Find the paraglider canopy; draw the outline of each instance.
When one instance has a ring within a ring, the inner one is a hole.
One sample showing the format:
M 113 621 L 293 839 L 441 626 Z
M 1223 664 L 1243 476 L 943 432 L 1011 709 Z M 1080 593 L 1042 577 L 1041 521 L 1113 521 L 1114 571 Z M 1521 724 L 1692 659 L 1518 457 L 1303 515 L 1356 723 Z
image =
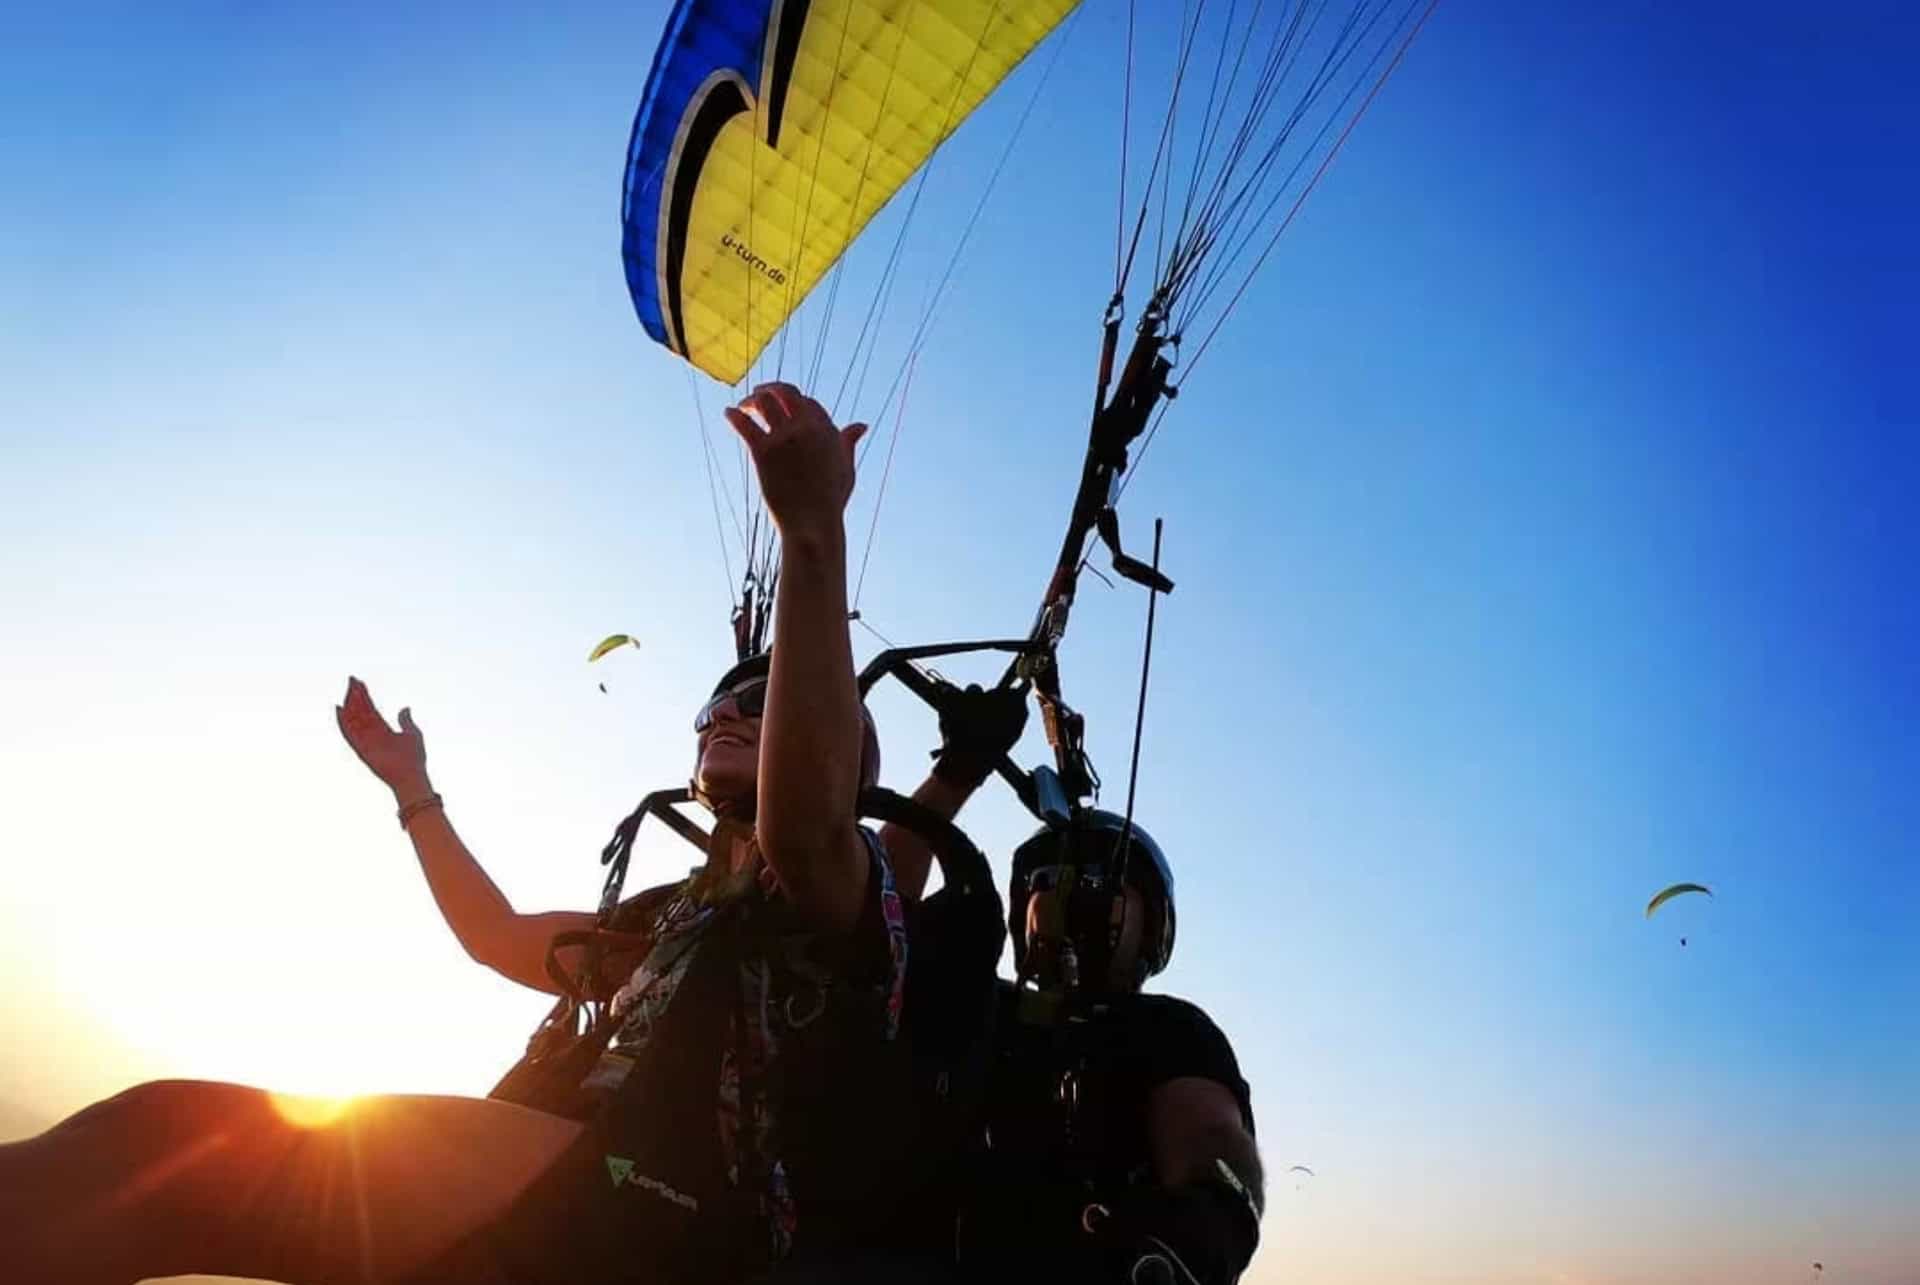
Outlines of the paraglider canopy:
M 629 290 L 640 319 L 650 336 L 723 382 L 737 382 L 795 308 L 881 207 L 1072 8 L 1074 0 L 945 0 L 928 4 L 916 0 L 680 0 L 669 19 L 632 132 L 623 195 L 623 249 Z
M 638 639 L 625 633 L 616 633 L 608 636 L 594 647 L 587 658 L 588 663 L 594 663 L 623 646 L 631 646 L 638 649 L 641 645 Z M 606 684 L 602 682 L 597 686 L 604 695 L 607 691 Z
M 1655 894 L 1648 903 L 1645 910 L 1645 917 L 1651 918 L 1656 910 L 1670 900 L 1683 894 L 1696 892 L 1712 897 L 1711 890 L 1706 886 L 1695 883 L 1676 883 Z
M 619 647 L 629 645 L 637 648 L 641 645 L 636 638 L 624 633 L 616 633 L 608 636 L 594 647 L 587 658 L 589 663 L 595 662 Z

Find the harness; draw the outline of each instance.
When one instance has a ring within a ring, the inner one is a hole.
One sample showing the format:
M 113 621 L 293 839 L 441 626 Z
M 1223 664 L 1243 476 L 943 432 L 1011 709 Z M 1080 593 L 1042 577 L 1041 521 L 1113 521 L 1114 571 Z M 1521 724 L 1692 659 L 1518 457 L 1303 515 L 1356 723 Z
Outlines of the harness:
M 1076 1263 L 1104 1208 L 1140 1174 L 1114 1163 L 1129 1148 L 1111 1134 L 1118 1123 L 1108 1007 L 1098 1001 L 1070 992 L 1005 988 L 1000 994 L 1002 1028 L 987 1129 L 988 1154 L 963 1222 L 962 1259 L 977 1266 L 1031 1269 L 1051 1258 L 1056 1268 Z
M 862 793 L 859 814 L 904 825 L 925 837 L 943 871 L 944 888 L 911 913 L 910 930 L 889 934 L 896 965 L 907 963 L 902 993 L 871 999 L 888 1011 L 837 1001 L 831 985 L 808 986 L 809 962 L 792 954 L 798 937 L 783 904 L 752 889 L 700 911 L 688 899 L 712 879 L 726 831 L 711 836 L 675 809 L 688 794 L 676 789 L 647 796 L 601 853 L 608 870 L 594 930 L 557 936 L 548 951 L 548 970 L 563 993 L 492 1096 L 579 1119 L 600 1118 L 618 1136 L 635 1138 L 629 1181 L 659 1183 L 664 1204 L 694 1212 L 704 1254 L 751 1268 L 820 1249 L 946 1243 L 985 1096 L 995 1002 L 994 969 L 1005 936 L 1000 901 L 985 859 L 958 829 L 903 797 L 879 789 Z M 638 827 L 649 814 L 660 818 L 710 856 L 706 870 L 683 883 L 621 902 L 621 890 Z M 619 966 L 642 959 L 672 968 L 668 948 L 700 913 L 687 959 L 636 1059 L 625 1059 L 633 1010 L 613 1004 Z M 894 928 L 905 913 L 890 888 L 881 888 L 883 919 Z M 926 1208 L 876 1219 L 910 1190 Z M 582 947 L 583 965 L 570 976 L 556 952 Z M 771 1229 L 763 1250 L 741 1232 L 755 1222 Z M 875 1032 L 898 1026 L 899 1037 L 883 1042 Z

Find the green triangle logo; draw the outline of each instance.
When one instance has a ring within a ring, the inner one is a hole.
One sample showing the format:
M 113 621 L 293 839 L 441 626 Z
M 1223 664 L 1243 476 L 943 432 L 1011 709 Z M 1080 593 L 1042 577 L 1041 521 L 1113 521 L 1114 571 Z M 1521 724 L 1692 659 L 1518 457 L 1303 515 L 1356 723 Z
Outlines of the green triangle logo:
M 635 1168 L 634 1162 L 630 1160 L 613 1156 L 606 1156 L 605 1161 L 613 1184 L 616 1188 L 625 1184 Z

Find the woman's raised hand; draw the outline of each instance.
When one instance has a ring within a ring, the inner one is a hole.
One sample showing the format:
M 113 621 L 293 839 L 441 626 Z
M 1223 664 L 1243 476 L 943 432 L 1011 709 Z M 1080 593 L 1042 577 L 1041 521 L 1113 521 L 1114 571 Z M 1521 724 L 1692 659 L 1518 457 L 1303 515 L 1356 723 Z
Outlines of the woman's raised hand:
M 373 702 L 365 685 L 355 677 L 349 679 L 344 702 L 336 707 L 336 721 L 345 740 L 371 772 L 394 791 L 404 804 L 412 797 L 432 792 L 426 773 L 426 755 L 423 736 L 411 717 L 410 708 L 402 708 L 398 714 L 399 730 L 391 728 Z
M 736 407 L 727 408 L 724 413 L 754 460 L 765 505 L 784 537 L 791 538 L 827 530 L 840 531 L 843 512 L 854 486 L 855 448 L 868 429 L 864 423 L 837 427 L 823 407 L 791 384 L 776 382 L 760 385 Z

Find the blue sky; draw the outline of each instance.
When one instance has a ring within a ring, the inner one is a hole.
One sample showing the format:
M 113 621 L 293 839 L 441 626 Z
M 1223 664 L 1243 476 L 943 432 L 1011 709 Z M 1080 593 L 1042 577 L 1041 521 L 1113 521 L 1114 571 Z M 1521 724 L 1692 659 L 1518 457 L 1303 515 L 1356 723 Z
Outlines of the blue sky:
M 1277 1199 L 1253 1280 L 1617 1283 L 1795 1281 L 1820 1257 L 1832 1282 L 1920 1280 L 1920 937 L 1920 659 L 1915 378 L 1915 18 L 1899 7 L 1443 5 L 1182 396 L 1122 509 L 1136 545 L 1164 515 L 1175 594 L 1161 608 L 1137 810 L 1179 869 L 1182 943 L 1166 986 L 1208 1007 L 1241 1050 L 1271 1165 L 1312 1164 L 1322 1177 Z M 0 443 L 0 609 L 5 616 L 0 1033 L 1 1097 L 13 1132 L 158 1073 L 477 1093 L 501 1070 L 544 1005 L 471 967 L 440 926 L 380 792 L 339 744 L 327 709 L 350 671 L 418 715 L 456 823 L 516 902 L 533 909 L 591 899 L 603 835 L 637 793 L 684 774 L 690 705 L 726 658 L 723 580 L 686 377 L 634 324 L 618 264 L 618 170 L 663 6 L 424 17 L 377 8 L 65 7 L 21 14 L 0 58 Z M 895 640 L 1019 633 L 1043 585 L 1077 469 L 1100 310 L 1111 282 L 1118 4 L 1098 0 L 1073 29 L 920 361 L 860 605 Z M 1123 798 L 1143 604 L 1088 582 L 1064 661 L 1113 802 Z M 923 290 L 1033 84 L 1028 67 L 940 162 L 906 281 Z M 892 695 L 878 701 L 894 785 L 910 785 L 934 729 Z M 971 824 L 999 862 L 1026 825 L 1006 800 L 983 799 Z M 1676 878 L 1713 884 L 1715 901 L 1646 924 L 1645 897 Z M 589 671 L 584 650 L 614 628 L 645 642 Z M 864 533 L 878 470 L 870 466 L 851 519 Z

